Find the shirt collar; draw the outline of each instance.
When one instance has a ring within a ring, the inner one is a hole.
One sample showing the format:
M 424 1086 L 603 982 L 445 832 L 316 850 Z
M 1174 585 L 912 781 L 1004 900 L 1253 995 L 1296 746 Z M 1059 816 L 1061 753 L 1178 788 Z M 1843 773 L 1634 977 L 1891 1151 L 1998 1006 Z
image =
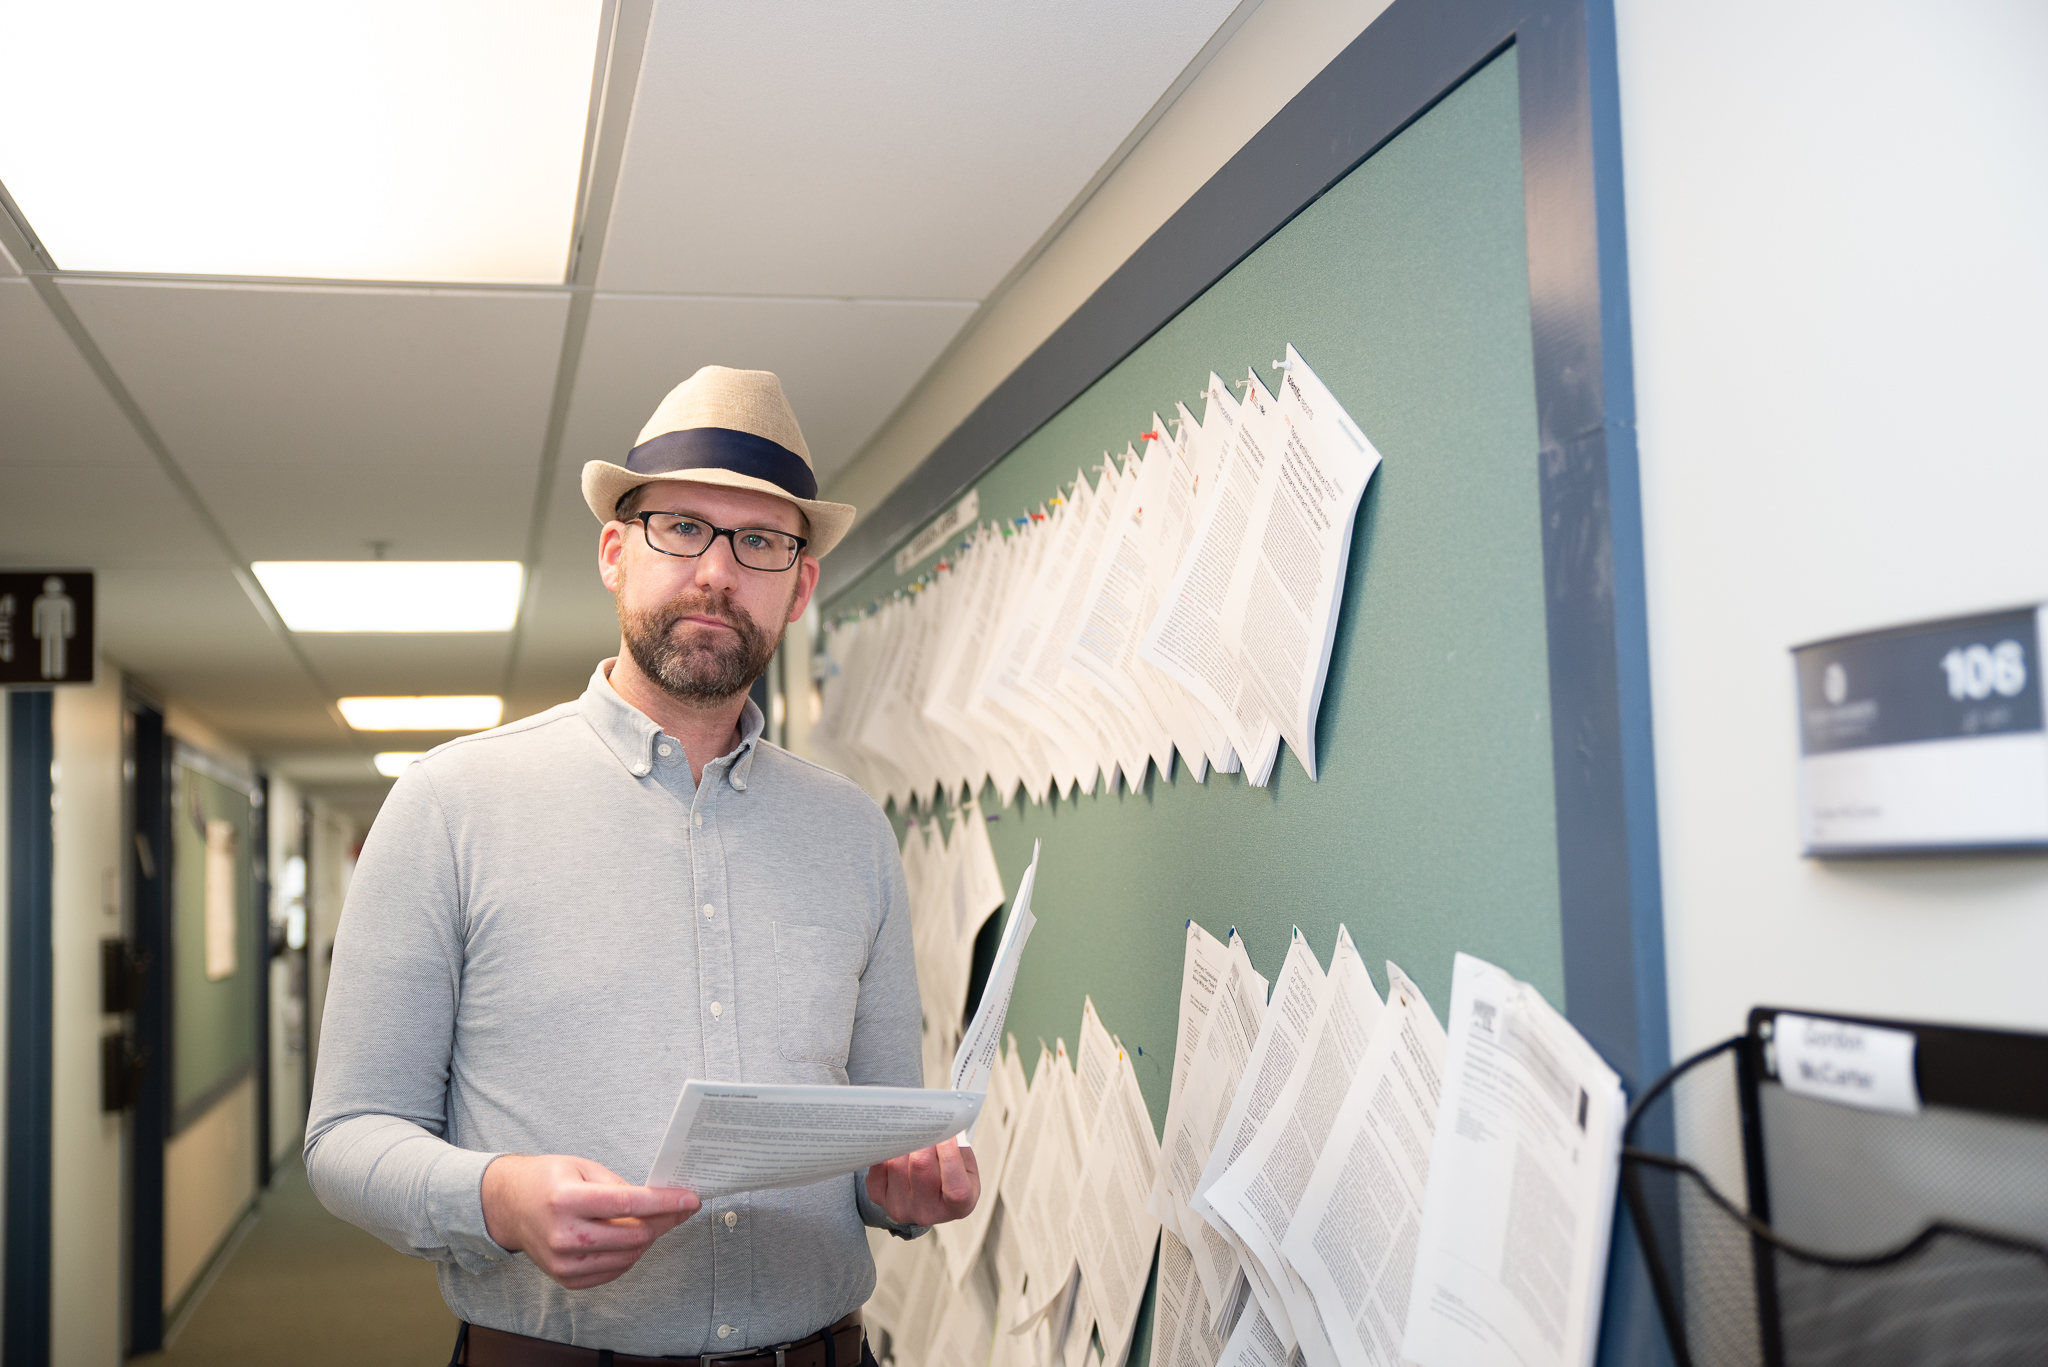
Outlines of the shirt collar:
M 653 770 L 656 746 L 662 733 L 659 725 L 625 701 L 609 683 L 608 673 L 616 661 L 616 656 L 599 662 L 578 704 L 578 710 L 604 744 L 630 773 L 642 778 Z M 758 742 L 766 722 L 761 709 L 750 698 L 745 702 L 739 721 L 741 741 L 731 752 L 705 764 L 705 772 L 722 771 L 736 790 L 745 792 Z

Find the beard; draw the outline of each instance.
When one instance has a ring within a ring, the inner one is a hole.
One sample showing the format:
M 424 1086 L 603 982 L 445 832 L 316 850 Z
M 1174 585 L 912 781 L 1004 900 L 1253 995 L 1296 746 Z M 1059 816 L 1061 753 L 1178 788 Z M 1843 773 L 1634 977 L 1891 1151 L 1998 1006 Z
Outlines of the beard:
M 656 607 L 634 610 L 626 608 L 622 580 L 618 611 L 626 645 L 639 668 L 668 694 L 681 702 L 698 705 L 724 702 L 746 691 L 765 671 L 783 635 L 779 629 L 772 635 L 728 599 L 692 590 Z M 693 614 L 714 617 L 731 627 L 731 635 L 712 633 L 709 640 L 698 638 L 679 639 L 673 632 L 677 624 Z

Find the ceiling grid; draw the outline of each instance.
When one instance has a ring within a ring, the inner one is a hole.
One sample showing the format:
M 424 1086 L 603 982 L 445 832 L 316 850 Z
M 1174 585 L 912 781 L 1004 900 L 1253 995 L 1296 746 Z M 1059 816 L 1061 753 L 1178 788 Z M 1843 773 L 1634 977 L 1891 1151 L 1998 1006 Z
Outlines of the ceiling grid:
M 595 536 L 577 486 L 586 459 L 620 459 L 660 396 L 703 363 L 777 370 L 802 418 L 823 484 L 845 468 L 996 295 L 1016 281 L 1258 0 L 1058 0 L 1033 15 L 896 0 L 862 10 L 772 6 L 741 14 L 705 0 L 607 0 L 598 32 L 572 230 L 560 285 L 513 285 L 64 271 L 10 203 L 0 215 L 0 317 L 47 316 L 0 345 L 75 349 L 76 382 L 33 382 L 61 364 L 48 356 L 0 383 L 0 475 L 19 508 L 0 524 L 34 530 L 0 547 L 0 563 L 50 563 L 55 549 L 102 568 L 109 654 L 264 762 L 376 804 L 384 788 L 366 765 L 369 750 L 430 745 L 445 736 L 367 736 L 344 729 L 333 705 L 345 693 L 503 693 L 513 718 L 572 697 L 617 638 L 609 599 L 591 571 Z M 250 560 L 371 558 L 520 560 L 528 575 L 515 631 L 471 636 L 294 636 L 249 572 Z M 81 505 L 137 510 L 116 539 L 74 536 Z

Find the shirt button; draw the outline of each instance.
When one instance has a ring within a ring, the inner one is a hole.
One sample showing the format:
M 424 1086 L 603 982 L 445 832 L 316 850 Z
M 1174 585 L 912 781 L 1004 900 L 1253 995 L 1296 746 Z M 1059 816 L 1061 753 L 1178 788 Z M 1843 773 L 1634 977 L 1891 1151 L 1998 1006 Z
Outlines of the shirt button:
M 722 1017 L 722 1003 L 716 1001 L 712 1001 L 709 1007 L 710 1014 L 715 1018 Z
M 649 771 L 649 766 L 644 763 L 636 763 L 633 767 L 632 772 L 637 775 L 642 776 L 646 775 Z
M 738 1222 L 738 1217 L 736 1212 L 728 1211 L 724 1216 L 724 1222 L 727 1228 L 731 1229 L 735 1228 Z
M 703 814 L 700 812 L 694 814 L 694 820 L 696 825 L 700 827 L 703 825 Z
M 717 1332 L 719 1338 L 724 1339 L 728 1338 L 735 1332 L 733 1327 L 729 1325 L 719 1325 Z
M 665 744 L 658 747 L 658 754 L 662 757 L 666 758 L 672 755 L 673 751 L 671 746 Z
M 705 904 L 703 908 L 703 915 L 708 919 L 714 917 L 715 913 L 713 904 Z

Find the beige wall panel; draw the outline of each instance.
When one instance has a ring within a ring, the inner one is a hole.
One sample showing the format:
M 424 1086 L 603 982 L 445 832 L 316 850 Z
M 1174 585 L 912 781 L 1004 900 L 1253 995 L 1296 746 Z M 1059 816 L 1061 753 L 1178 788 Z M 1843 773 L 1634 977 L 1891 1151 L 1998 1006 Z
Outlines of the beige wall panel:
M 165 1247 L 164 1280 L 166 1309 L 173 1307 L 190 1291 L 212 1257 L 256 1198 L 256 1083 L 250 1075 L 165 1146 Z
M 116 1367 L 122 1355 L 124 1141 L 122 1120 L 100 1111 L 100 1036 L 115 1020 L 100 1013 L 100 940 L 123 932 L 122 689 L 117 673 L 103 667 L 97 685 L 56 689 L 53 725 L 56 761 L 52 938 L 52 994 L 51 1360 L 60 1367 Z

